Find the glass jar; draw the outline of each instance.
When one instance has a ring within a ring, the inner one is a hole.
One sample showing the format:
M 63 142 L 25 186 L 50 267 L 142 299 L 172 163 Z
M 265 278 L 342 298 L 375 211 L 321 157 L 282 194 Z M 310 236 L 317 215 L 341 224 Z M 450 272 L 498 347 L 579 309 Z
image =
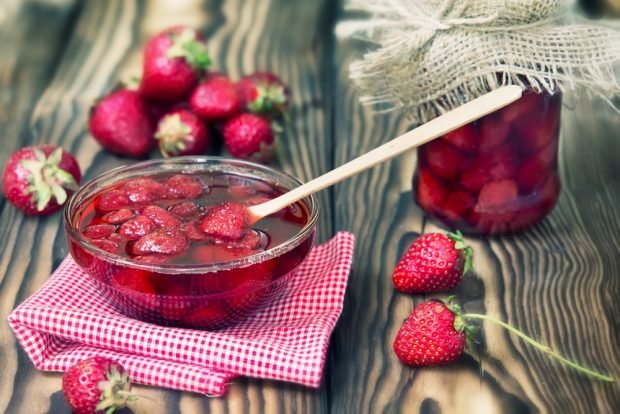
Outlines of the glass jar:
M 458 229 L 466 233 L 487 235 L 514 232 L 539 222 L 553 209 L 559 196 L 560 186 L 557 165 L 561 103 L 561 93 L 554 94 L 529 92 L 524 94 L 520 99 L 502 109 L 464 126 L 418 148 L 418 163 L 413 179 L 414 199 L 421 208 L 432 217 L 452 229 Z

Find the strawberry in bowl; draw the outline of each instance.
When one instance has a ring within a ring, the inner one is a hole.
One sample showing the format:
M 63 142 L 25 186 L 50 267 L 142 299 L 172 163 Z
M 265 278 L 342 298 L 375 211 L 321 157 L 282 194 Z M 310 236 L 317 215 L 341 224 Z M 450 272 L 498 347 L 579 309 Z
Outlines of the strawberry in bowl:
M 109 301 L 126 315 L 157 324 L 211 329 L 229 325 L 255 311 L 285 285 L 291 273 L 303 260 L 312 246 L 318 212 L 315 198 L 308 197 L 250 226 L 237 220 L 238 212 L 250 206 L 275 197 L 299 185 L 298 180 L 267 167 L 243 161 L 204 156 L 200 157 L 182 157 L 140 163 L 108 172 L 83 186 L 72 199 L 65 210 L 65 226 L 70 252 L 75 260 L 94 281 Z

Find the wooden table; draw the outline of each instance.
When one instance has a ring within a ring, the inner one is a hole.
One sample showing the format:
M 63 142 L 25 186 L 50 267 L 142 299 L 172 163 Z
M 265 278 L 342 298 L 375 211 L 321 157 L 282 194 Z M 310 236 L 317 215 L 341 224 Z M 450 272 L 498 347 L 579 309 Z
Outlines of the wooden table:
M 215 67 L 235 78 L 258 69 L 272 69 L 291 84 L 293 99 L 289 123 L 278 147 L 278 166 L 304 180 L 319 175 L 401 133 L 411 126 L 399 115 L 378 116 L 360 105 L 346 75 L 348 62 L 368 46 L 351 41 L 337 41 L 333 35 L 334 24 L 345 15 L 333 1 L 248 0 L 148 1 L 4 0 L 0 2 L 0 166 L 19 147 L 36 143 L 55 143 L 75 153 L 87 179 L 128 161 L 101 150 L 86 130 L 89 105 L 118 81 L 139 73 L 142 47 L 151 34 L 179 22 L 200 28 L 208 38 Z M 391 270 L 409 242 L 421 233 L 438 230 L 411 201 L 411 177 L 416 161 L 414 152 L 351 179 L 320 195 L 322 211 L 319 239 L 327 239 L 337 230 L 350 230 L 357 235 L 356 257 L 342 317 L 334 333 L 321 389 L 315 390 L 283 383 L 244 379 L 235 382 L 224 399 L 144 387 L 136 387 L 154 400 L 134 404 L 134 413 L 264 412 L 345 413 L 370 412 L 471 413 L 620 413 L 619 384 L 602 384 L 569 370 L 493 325 L 484 324 L 479 356 L 474 350 L 449 367 L 412 370 L 401 365 L 390 350 L 394 336 L 413 306 L 424 298 L 395 293 L 390 280 Z M 564 109 L 561 155 L 562 196 L 557 207 L 543 223 L 515 237 L 469 238 L 475 249 L 477 274 L 466 279 L 456 291 L 466 310 L 490 314 L 517 326 L 574 359 L 620 377 L 620 167 L 620 116 L 603 103 L 573 98 Z M 39 288 L 67 254 L 60 214 L 40 219 L 26 217 L 1 198 L 0 210 L 0 410 L 9 413 L 68 413 L 61 391 L 61 375 L 36 371 L 7 326 L 6 317 L 11 310 Z

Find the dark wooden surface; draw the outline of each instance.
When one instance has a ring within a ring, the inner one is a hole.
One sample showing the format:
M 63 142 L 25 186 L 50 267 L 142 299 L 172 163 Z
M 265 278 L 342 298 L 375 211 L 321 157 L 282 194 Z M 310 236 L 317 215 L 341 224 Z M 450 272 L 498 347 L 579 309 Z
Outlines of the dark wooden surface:
M 293 95 L 291 121 L 278 147 L 278 167 L 303 179 L 314 177 L 407 130 L 410 125 L 399 115 L 377 116 L 359 105 L 347 77 L 347 63 L 368 46 L 351 41 L 338 41 L 332 36 L 334 23 L 345 16 L 336 2 L 275 0 L 142 1 L 0 0 L 0 95 L 1 167 L 15 148 L 35 143 L 54 143 L 75 153 L 87 179 L 130 161 L 104 153 L 88 135 L 85 125 L 90 102 L 118 82 L 140 72 L 141 48 L 149 36 L 167 26 L 182 23 L 200 28 L 207 35 L 215 67 L 235 77 L 259 69 L 272 69 L 290 83 Z M 414 152 L 353 178 L 320 195 L 322 213 L 319 239 L 324 240 L 338 230 L 351 230 L 357 235 L 356 257 L 342 317 L 333 336 L 322 386 L 319 391 L 282 383 L 243 379 L 234 383 L 224 399 L 138 386 L 139 392 L 152 398 L 133 405 L 134 413 L 266 412 L 341 413 L 384 412 L 438 413 L 620 413 L 620 386 L 598 383 L 566 369 L 492 325 L 483 325 L 482 343 L 450 367 L 411 370 L 402 366 L 390 351 L 394 335 L 414 305 L 424 298 L 395 294 L 390 281 L 391 270 L 409 242 L 420 233 L 437 229 L 412 202 L 410 181 L 415 164 Z M 564 109 L 561 155 L 563 194 L 557 207 L 543 223 L 517 236 L 469 239 L 475 249 L 477 273 L 455 289 L 467 311 L 483 312 L 510 322 L 576 360 L 620 377 L 620 210 L 619 115 L 604 104 L 575 97 Z M 0 197 L 0 413 L 68 413 L 60 391 L 61 375 L 36 371 L 16 342 L 5 321 L 9 312 L 42 285 L 67 252 L 59 214 L 40 219 L 24 217 Z

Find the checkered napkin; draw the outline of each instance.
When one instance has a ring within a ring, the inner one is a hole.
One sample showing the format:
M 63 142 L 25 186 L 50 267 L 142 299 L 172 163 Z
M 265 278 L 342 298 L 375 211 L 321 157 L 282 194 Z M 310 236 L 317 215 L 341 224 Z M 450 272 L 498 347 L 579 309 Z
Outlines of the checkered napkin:
M 215 395 L 223 395 L 229 382 L 235 377 L 244 376 L 289 381 L 313 387 L 319 387 L 330 335 L 342 310 L 343 298 L 352 261 L 354 238 L 350 233 L 340 232 L 328 242 L 315 247 L 274 301 L 265 306 L 257 313 L 234 326 L 216 331 L 205 331 L 157 326 L 131 319 L 120 314 L 102 298 L 98 290 L 69 256 L 39 291 L 23 303 L 9 315 L 9 323 L 19 341 L 37 368 L 46 371 L 64 371 L 80 360 L 95 355 L 108 357 L 118 361 L 128 370 L 131 380 L 136 383 Z

